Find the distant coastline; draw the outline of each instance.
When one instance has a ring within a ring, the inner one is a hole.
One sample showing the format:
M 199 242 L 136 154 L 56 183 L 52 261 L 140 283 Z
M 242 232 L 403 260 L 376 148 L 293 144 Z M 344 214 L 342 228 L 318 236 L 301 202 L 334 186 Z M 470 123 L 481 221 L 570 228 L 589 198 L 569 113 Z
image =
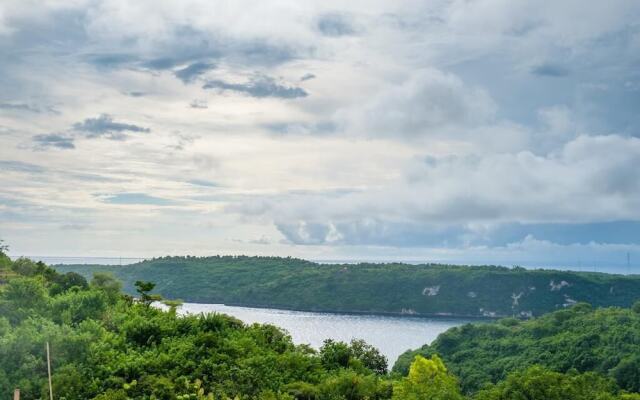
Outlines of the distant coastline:
M 101 265 L 58 265 L 54 267 L 62 272 L 75 271 L 89 278 L 95 272 L 110 272 L 124 282 L 124 290 L 134 294 L 133 283 L 137 280 L 155 281 L 157 292 L 168 298 L 177 298 L 196 303 L 220 303 L 230 305 L 303 311 L 404 316 L 468 318 L 495 318 L 508 317 L 529 318 L 567 307 L 579 302 L 587 302 L 596 306 L 611 306 L 628 307 L 640 297 L 640 276 L 601 273 L 552 270 L 530 270 L 520 267 L 443 265 L 439 264 L 423 264 L 419 265 L 398 263 L 324 264 L 292 258 L 233 256 L 215 256 L 211 257 L 165 257 L 148 260 L 125 266 Z
M 515 260 L 503 260 L 490 265 L 509 266 L 518 266 L 530 270 L 546 269 L 551 270 L 579 272 L 590 272 L 627 275 L 640 275 L 640 266 L 633 264 L 628 264 L 624 261 L 600 261 L 592 263 L 559 261 L 553 261 L 546 263 L 528 263 Z M 45 255 L 20 255 L 16 254 L 9 257 L 14 260 L 20 257 L 25 257 L 51 265 L 91 265 L 122 266 L 131 265 L 141 262 L 153 260 L 158 257 L 98 256 L 67 256 Z M 471 263 L 462 261 L 450 260 L 400 259 L 307 259 L 307 261 L 325 265 L 337 264 L 342 265 L 373 264 L 397 264 L 420 265 L 430 264 L 472 266 L 485 266 L 487 263 Z
M 218 304 L 233 307 L 239 307 L 261 309 L 270 309 L 286 311 L 315 313 L 320 314 L 345 315 L 380 316 L 425 319 L 457 320 L 462 319 L 466 320 L 491 321 L 500 317 L 493 317 L 473 315 L 462 315 L 442 314 L 436 313 L 432 314 L 428 314 L 393 312 L 360 311 L 356 310 L 345 311 L 337 310 L 313 309 L 301 309 L 283 306 L 271 306 L 267 304 L 233 303 L 206 303 L 188 302 L 191 304 Z

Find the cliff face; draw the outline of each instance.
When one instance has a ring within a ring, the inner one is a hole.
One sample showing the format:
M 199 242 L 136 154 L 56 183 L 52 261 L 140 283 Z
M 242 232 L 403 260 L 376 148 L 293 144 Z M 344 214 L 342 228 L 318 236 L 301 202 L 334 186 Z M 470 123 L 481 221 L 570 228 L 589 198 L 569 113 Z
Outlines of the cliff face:
M 628 276 L 548 270 L 530 270 L 490 266 L 472 267 L 468 266 L 387 264 L 328 265 L 287 258 L 247 257 L 165 257 L 127 266 L 72 265 L 55 267 L 62 272 L 75 271 L 89 277 L 96 271 L 112 272 L 125 283 L 125 289 L 132 293 L 135 280 L 155 281 L 159 293 L 168 298 L 179 298 L 189 302 L 217 303 L 318 311 L 355 312 L 478 317 L 493 317 L 514 316 L 527 318 L 567 307 L 578 302 L 587 302 L 597 306 L 629 306 L 640 297 L 640 276 Z

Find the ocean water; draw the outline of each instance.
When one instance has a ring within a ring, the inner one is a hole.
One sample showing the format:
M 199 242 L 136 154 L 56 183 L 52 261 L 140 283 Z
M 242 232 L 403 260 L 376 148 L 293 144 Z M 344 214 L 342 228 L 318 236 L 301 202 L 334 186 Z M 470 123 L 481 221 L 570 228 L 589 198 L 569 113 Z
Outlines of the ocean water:
M 432 318 L 342 314 L 292 311 L 276 309 L 239 307 L 216 304 L 206 304 L 186 303 L 180 308 L 180 313 L 196 314 L 205 313 L 223 313 L 233 316 L 246 323 L 265 323 L 274 325 L 284 329 L 289 333 L 296 344 L 308 344 L 317 349 L 321 346 L 324 340 L 329 339 L 348 341 L 352 339 L 363 339 L 380 350 L 388 359 L 390 368 L 399 355 L 409 349 L 414 349 L 431 342 L 441 333 L 452 327 L 462 325 L 472 321 L 463 319 L 449 318 Z

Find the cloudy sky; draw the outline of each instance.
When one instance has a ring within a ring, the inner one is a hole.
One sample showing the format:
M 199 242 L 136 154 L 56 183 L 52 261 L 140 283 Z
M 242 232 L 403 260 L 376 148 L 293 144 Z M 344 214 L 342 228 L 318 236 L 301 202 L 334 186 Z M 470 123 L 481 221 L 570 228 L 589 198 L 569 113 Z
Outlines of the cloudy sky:
M 422 260 L 535 264 L 626 263 L 626 252 L 640 256 L 640 4 L 636 0 L 607 2 L 475 0 L 423 1 L 311 1 L 5 0 L 0 3 L 0 235 L 11 246 L 12 254 L 86 256 L 146 256 L 170 254 L 241 254 L 288 255 L 317 259 Z

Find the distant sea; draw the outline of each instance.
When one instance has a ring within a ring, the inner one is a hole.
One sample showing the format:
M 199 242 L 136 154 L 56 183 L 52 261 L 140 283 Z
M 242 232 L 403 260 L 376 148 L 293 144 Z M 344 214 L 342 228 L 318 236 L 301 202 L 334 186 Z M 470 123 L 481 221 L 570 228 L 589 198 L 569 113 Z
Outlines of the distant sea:
M 20 257 L 26 257 L 36 261 L 41 261 L 49 265 L 70 264 L 85 264 L 108 265 L 128 265 L 143 261 L 147 258 L 121 257 L 95 257 L 73 256 L 69 257 L 63 256 L 39 256 L 27 255 L 21 256 L 11 255 L 11 258 L 15 260 Z
M 633 274 L 640 274 L 640 265 L 628 264 L 626 262 L 604 261 L 580 262 L 568 263 L 558 262 L 551 262 L 542 264 L 538 263 L 529 263 L 518 261 L 503 260 L 499 262 L 492 262 L 482 263 L 465 261 L 449 260 L 398 260 L 394 259 L 384 260 L 359 260 L 355 259 L 351 260 L 339 259 L 315 259 L 311 261 L 323 264 L 356 264 L 364 262 L 369 263 L 403 263 L 416 265 L 433 263 L 438 264 L 467 265 L 471 266 L 492 265 L 510 267 L 517 266 L 529 269 L 545 269 L 562 270 L 586 272 L 597 272 L 628 275 Z

